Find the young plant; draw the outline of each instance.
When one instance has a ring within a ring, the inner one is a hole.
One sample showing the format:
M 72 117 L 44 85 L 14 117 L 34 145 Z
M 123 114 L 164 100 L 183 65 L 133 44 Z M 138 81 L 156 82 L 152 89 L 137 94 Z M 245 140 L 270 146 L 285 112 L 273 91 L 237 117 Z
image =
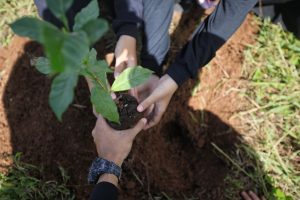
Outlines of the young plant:
M 97 51 L 89 48 L 104 35 L 108 29 L 108 23 L 103 19 L 99 18 L 99 6 L 97 0 L 93 0 L 75 16 L 75 22 L 73 28 L 69 25 L 66 13 L 72 4 L 74 0 L 46 0 L 48 7 L 51 11 L 62 23 L 63 27 L 60 29 L 49 23 L 33 17 L 24 17 L 17 20 L 10 25 L 14 32 L 21 36 L 28 37 L 39 42 L 43 45 L 45 51 L 46 57 L 41 57 L 36 59 L 36 67 L 38 71 L 46 75 L 54 76 L 49 97 L 49 104 L 59 120 L 62 120 L 62 115 L 73 101 L 74 95 L 74 90 L 77 84 L 79 76 L 83 76 L 92 81 L 93 85 L 91 92 L 91 101 L 96 111 L 108 120 L 116 123 L 120 122 L 117 106 L 111 97 L 112 92 L 125 91 L 144 83 L 150 76 L 153 72 L 140 66 L 125 69 L 116 79 L 110 88 L 107 78 L 107 73 L 111 73 L 112 71 L 104 60 L 97 60 Z

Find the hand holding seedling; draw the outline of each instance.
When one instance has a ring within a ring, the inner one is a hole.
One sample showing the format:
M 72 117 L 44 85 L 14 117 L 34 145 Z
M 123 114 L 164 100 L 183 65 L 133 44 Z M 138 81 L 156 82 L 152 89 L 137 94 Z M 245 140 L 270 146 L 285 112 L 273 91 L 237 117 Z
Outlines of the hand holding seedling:
M 139 121 L 133 128 L 126 130 L 119 131 L 115 130 L 108 126 L 107 122 L 100 115 L 97 120 L 96 125 L 92 133 L 99 157 L 100 157 L 113 162 L 121 167 L 122 164 L 128 155 L 132 147 L 133 142 L 138 133 L 143 129 L 146 124 L 147 120 L 144 118 Z
M 115 77 L 119 76 L 122 71 L 126 68 L 128 67 L 132 67 L 137 66 L 136 44 L 136 39 L 133 37 L 125 35 L 124 35 L 120 37 L 117 43 L 115 50 L 115 60 L 116 60 L 115 64 L 115 68 L 114 75 Z
M 161 119 L 163 115 L 166 110 L 169 103 L 178 86 L 174 80 L 168 75 L 164 75 L 159 81 L 157 85 L 150 95 L 150 96 L 140 103 L 137 109 L 138 109 L 139 112 L 147 111 L 146 110 L 151 108 L 152 105 L 154 105 L 152 112 L 148 114 L 148 122 L 144 129 L 148 129 L 156 125 Z
M 155 89 L 156 88 L 159 81 L 159 77 L 156 75 L 152 74 L 149 79 L 145 83 L 141 85 L 136 88 L 136 91 L 138 98 L 137 97 L 138 102 L 142 102 L 143 101 L 151 95 L 151 94 Z M 152 112 L 154 108 L 154 104 L 153 104 L 149 106 L 145 112 L 145 116 L 147 116 Z
M 137 66 L 137 62 L 136 45 L 136 39 L 133 37 L 125 35 L 122 35 L 119 39 L 116 46 L 115 51 L 115 65 L 114 76 L 115 78 L 119 76 L 125 69 L 129 67 L 133 67 Z M 130 90 L 130 94 L 137 98 L 138 98 L 135 87 Z

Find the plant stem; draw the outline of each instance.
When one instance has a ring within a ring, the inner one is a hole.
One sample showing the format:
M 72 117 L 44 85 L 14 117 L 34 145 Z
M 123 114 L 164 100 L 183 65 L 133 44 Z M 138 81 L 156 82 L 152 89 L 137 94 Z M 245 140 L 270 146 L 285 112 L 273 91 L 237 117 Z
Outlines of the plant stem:
M 62 21 L 64 25 L 64 26 L 68 33 L 70 30 L 68 24 L 68 20 L 66 16 L 64 14 Z

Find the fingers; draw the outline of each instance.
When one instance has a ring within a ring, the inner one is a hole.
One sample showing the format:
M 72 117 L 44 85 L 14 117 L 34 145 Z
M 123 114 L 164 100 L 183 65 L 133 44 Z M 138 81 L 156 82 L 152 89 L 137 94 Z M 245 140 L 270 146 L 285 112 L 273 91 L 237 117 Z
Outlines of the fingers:
M 242 198 L 245 200 L 252 200 L 250 196 L 245 192 L 243 191 L 241 194 Z
M 245 200 L 265 200 L 264 196 L 262 199 L 260 199 L 254 192 L 250 191 L 248 193 L 244 191 L 241 193 L 241 195 L 243 198 Z
M 104 118 L 100 115 L 95 116 L 97 117 L 96 125 L 95 126 L 92 132 L 92 135 L 94 139 L 98 136 L 96 135 L 99 134 L 107 125 Z
M 260 200 L 260 199 L 254 192 L 250 191 L 249 190 L 250 197 L 251 195 L 252 200 Z
M 129 94 L 136 98 L 138 102 L 138 93 L 137 88 L 133 88 L 129 90 Z
M 152 115 L 151 114 L 153 111 L 155 107 L 155 105 L 153 104 L 150 106 L 149 107 L 146 111 L 145 113 L 145 117 L 146 116 Z
M 117 57 L 116 60 L 116 64 L 114 73 L 114 77 L 117 78 L 120 74 L 126 67 L 126 62 L 122 60 L 119 60 Z
M 95 128 L 97 132 L 98 131 L 103 130 L 108 130 L 106 129 L 110 128 L 107 123 L 105 119 L 100 115 L 97 115 L 97 119 Z
M 95 127 L 92 131 L 92 135 L 94 139 L 96 135 L 96 130 Z
M 93 107 L 93 113 L 96 118 L 98 117 L 98 114 L 94 106 Z
M 126 134 L 130 135 L 130 138 L 133 139 L 134 139 L 139 132 L 144 128 L 147 122 L 147 119 L 146 118 L 142 118 L 133 128 L 125 131 L 124 134 Z
M 153 116 L 150 116 L 151 120 L 148 123 L 144 128 L 144 130 L 146 130 L 158 124 L 160 121 L 164 113 L 164 111 L 157 109 L 159 108 L 154 108 Z
M 137 109 L 139 112 L 143 112 L 145 110 L 150 106 L 155 103 L 159 100 L 161 100 L 167 97 L 170 98 L 171 98 L 175 91 L 177 90 L 178 86 L 176 82 L 171 78 L 167 75 L 164 75 L 160 80 L 158 83 L 158 85 L 156 88 L 149 97 L 145 99 L 142 103 L 141 102 L 137 108 Z
M 115 93 L 111 93 L 111 98 L 114 100 L 117 98 Z
M 160 99 L 160 94 L 155 91 L 157 90 L 154 90 L 152 94 L 138 105 L 137 110 L 140 112 L 142 112 L 147 109 L 157 101 Z

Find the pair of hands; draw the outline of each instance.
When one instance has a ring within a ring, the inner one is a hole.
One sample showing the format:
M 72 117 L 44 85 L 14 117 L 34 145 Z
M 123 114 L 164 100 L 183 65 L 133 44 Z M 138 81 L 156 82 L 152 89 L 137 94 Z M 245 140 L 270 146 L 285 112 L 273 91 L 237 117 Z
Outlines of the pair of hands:
M 155 75 L 151 75 L 148 81 L 142 85 L 130 90 L 131 95 L 137 98 L 138 102 L 140 103 L 137 109 L 140 112 L 146 112 L 146 116 L 148 120 L 148 122 L 144 128 L 145 130 L 150 128 L 154 126 L 159 122 L 163 115 L 174 93 L 178 87 L 175 81 L 169 76 L 165 75 L 159 79 L 159 77 Z M 114 74 L 116 78 L 125 68 L 129 67 L 133 67 L 137 65 L 136 44 L 136 39 L 130 36 L 123 35 L 119 39 L 116 46 L 115 51 L 115 55 L 116 61 Z
M 160 80 L 156 75 L 152 75 L 147 82 L 140 86 L 131 90 L 130 92 L 141 104 L 136 108 L 140 112 L 145 111 L 147 119 L 145 117 L 139 121 L 134 128 L 126 130 L 120 131 L 115 130 L 108 126 L 105 120 L 102 116 L 95 114 L 98 117 L 96 125 L 92 133 L 99 157 L 100 157 L 113 162 L 121 167 L 123 162 L 130 153 L 134 139 L 139 132 L 144 129 L 147 129 L 155 125 L 159 122 L 169 103 L 172 96 L 177 89 L 177 85 L 169 76 L 165 75 Z M 136 52 L 136 39 L 129 36 L 121 36 L 117 44 L 115 51 L 116 64 L 114 74 L 116 78 L 126 67 L 133 67 L 137 65 Z M 98 182 L 107 181 L 117 186 L 119 180 L 113 175 L 109 174 L 105 174 L 100 177 Z M 90 89 L 92 86 L 90 80 L 86 79 Z
M 165 75 L 160 79 L 153 74 L 146 83 L 130 91 L 131 95 L 135 96 L 139 102 L 141 102 L 137 109 L 140 112 L 146 112 L 146 118 L 141 119 L 134 128 L 128 130 L 118 131 L 110 128 L 102 116 L 94 112 L 98 119 L 95 127 L 92 133 L 99 157 L 106 159 L 113 162 L 121 167 L 123 162 L 130 152 L 134 138 L 141 130 L 150 128 L 158 123 L 166 109 L 172 96 L 177 89 L 177 85 L 169 76 Z M 129 36 L 121 36 L 117 44 L 115 51 L 116 62 L 114 74 L 116 78 L 126 67 L 133 67 L 137 65 L 136 48 L 136 39 Z M 112 175 L 105 175 L 99 178 L 103 181 L 107 180 L 110 182 L 117 183 L 117 178 Z M 91 81 L 87 79 L 88 86 L 91 90 L 92 86 Z

